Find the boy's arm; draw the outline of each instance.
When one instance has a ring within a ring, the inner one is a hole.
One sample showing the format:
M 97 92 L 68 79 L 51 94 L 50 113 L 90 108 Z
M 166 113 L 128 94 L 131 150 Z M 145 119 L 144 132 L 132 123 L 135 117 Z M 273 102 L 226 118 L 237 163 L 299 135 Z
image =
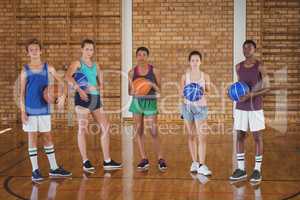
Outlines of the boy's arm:
M 240 68 L 240 63 L 236 65 L 235 66 L 235 71 L 237 78 L 238 82 L 240 79 L 238 73 L 238 72 Z M 229 94 L 227 93 L 226 93 L 228 98 L 230 98 Z M 227 88 L 227 92 L 228 90 L 230 86 Z
M 262 88 L 260 90 L 252 92 L 252 96 L 256 96 L 263 95 L 270 91 L 270 82 L 269 77 L 266 72 L 265 67 L 260 62 L 259 68 L 260 74 L 261 72 L 262 80 Z
M 79 88 L 79 86 L 76 82 L 73 77 L 73 75 L 77 70 L 80 65 L 80 62 L 78 61 L 74 61 L 76 62 L 71 63 L 71 65 L 69 66 L 65 75 L 65 78 L 69 85 L 75 89 L 76 90 L 80 89 Z
M 131 69 L 128 73 L 128 94 L 131 96 L 135 95 L 134 94 L 134 92 L 132 86 L 133 74 L 133 70 Z
M 104 79 L 103 74 L 101 71 L 99 66 L 97 64 L 97 74 L 98 78 L 99 90 L 99 94 L 102 90 L 102 94 L 104 91 L 104 81 L 103 77 Z
M 99 89 L 98 87 L 100 96 L 101 97 L 103 98 L 104 96 L 103 97 L 104 93 L 104 80 L 103 73 L 101 71 L 99 66 L 97 64 L 97 73 L 98 79 Z
M 26 113 L 25 104 L 25 95 L 26 79 L 26 74 L 24 70 L 25 69 L 22 69 L 20 79 L 20 103 L 21 119 L 23 124 L 27 122 L 28 118 Z
M 64 94 L 63 94 L 66 98 L 67 92 L 67 85 L 66 85 L 64 80 L 63 77 L 62 77 L 58 74 L 56 70 L 53 66 L 49 65 L 48 70 L 49 68 L 49 71 L 53 77 L 54 77 L 57 82 L 58 80 L 59 85 L 63 85 L 64 87 Z
M 160 93 L 161 85 L 161 77 L 160 72 L 159 70 L 154 68 L 153 71 L 154 74 L 156 79 L 157 84 L 156 84 L 152 82 L 151 83 L 152 86 L 157 93 Z
M 206 95 L 210 95 L 209 94 L 211 90 L 211 85 L 210 78 L 208 74 L 206 74 L 204 75 L 205 83 L 205 90 L 204 92 Z
M 183 91 L 185 83 L 185 77 L 186 77 L 184 73 L 181 78 L 179 92 L 179 96 L 182 97 L 183 97 Z

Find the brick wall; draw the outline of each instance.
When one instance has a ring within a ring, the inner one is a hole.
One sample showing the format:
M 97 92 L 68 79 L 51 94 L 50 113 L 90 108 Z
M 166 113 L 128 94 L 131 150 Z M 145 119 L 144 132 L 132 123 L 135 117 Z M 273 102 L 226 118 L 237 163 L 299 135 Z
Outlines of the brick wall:
M 160 119 L 169 120 L 179 120 L 178 108 L 179 104 L 178 91 L 178 86 L 182 74 L 188 66 L 187 57 L 191 50 L 199 50 L 203 55 L 203 61 L 202 70 L 209 74 L 212 80 L 214 85 L 212 93 L 209 99 L 209 105 L 212 119 L 230 119 L 232 115 L 232 104 L 224 96 L 226 86 L 232 81 L 232 64 L 233 51 L 232 47 L 233 41 L 233 0 L 204 0 L 200 1 L 196 0 L 185 1 L 177 0 L 164 1 L 142 0 L 133 0 L 133 43 L 134 51 L 137 47 L 142 46 L 150 47 L 150 59 L 154 66 L 160 69 L 162 74 L 162 97 L 160 100 Z
M 133 28 L 134 38 L 133 44 L 135 49 L 143 44 L 151 49 L 151 62 L 162 71 L 163 77 L 162 98 L 160 99 L 161 119 L 178 119 L 178 114 L 168 114 L 169 111 L 178 110 L 178 98 L 176 94 L 177 90 L 174 84 L 179 82 L 180 77 L 187 65 L 186 58 L 189 52 L 194 49 L 200 50 L 204 55 L 204 61 L 202 69 L 210 75 L 216 88 L 213 94 L 209 99 L 212 120 L 231 119 L 232 115 L 231 109 L 232 105 L 227 99 L 223 100 L 224 89 L 232 80 L 232 59 L 233 37 L 233 0 L 211 1 L 185 1 L 175 0 L 167 1 L 134 0 Z M 272 83 L 279 84 L 285 84 L 282 80 L 281 70 L 284 66 L 287 70 L 287 83 L 295 87 L 287 90 L 287 116 L 284 110 L 285 100 L 281 100 L 285 92 L 274 92 L 266 96 L 265 101 L 266 117 L 273 123 L 276 115 L 276 120 L 280 122 L 280 117 L 288 117 L 289 122 L 299 122 L 299 89 L 296 88 L 299 84 L 299 23 L 300 19 L 299 10 L 299 1 L 293 0 L 286 1 L 264 0 L 248 0 L 247 5 L 247 38 L 255 40 L 258 45 L 257 57 L 265 63 L 268 72 L 271 76 Z
M 247 37 L 256 40 L 258 43 L 258 51 L 257 56 L 263 61 L 268 73 L 271 77 L 271 83 L 278 85 L 287 85 L 290 87 L 285 91 L 279 91 L 268 94 L 264 99 L 264 106 L 266 118 L 269 120 L 270 127 L 276 126 L 276 123 L 285 123 L 286 118 L 288 122 L 288 129 L 296 133 L 299 127 L 295 129 L 295 123 L 299 125 L 300 109 L 300 84 L 300 70 L 299 66 L 300 62 L 300 6 L 300 2 L 296 0 L 277 1 L 275 0 L 266 0 L 262 1 L 258 0 L 251 0 L 247 2 Z
M 14 86 L 22 65 L 28 61 L 24 48 L 25 41 L 30 37 L 39 37 L 44 42 L 44 50 L 43 57 L 61 71 L 65 71 L 65 66 L 80 56 L 79 41 L 86 37 L 91 37 L 97 41 L 97 51 L 96 58 L 100 65 L 105 71 L 105 100 L 106 110 L 117 111 L 120 107 L 120 100 L 121 82 L 119 74 L 121 58 L 120 0 L 96 0 L 92 1 L 78 0 L 56 0 L 52 1 L 40 0 L 15 1 L 3 0 L 0 4 L 0 36 L 1 40 L 0 59 L 1 67 L 0 80 L 1 89 L 0 93 L 2 102 L 0 107 L 1 123 L 16 122 L 18 118 L 17 109 L 13 92 Z M 133 52 L 139 46 L 147 46 L 150 50 L 150 60 L 162 73 L 162 97 L 160 101 L 160 120 L 179 120 L 177 88 L 181 75 L 188 65 L 187 56 L 190 51 L 195 49 L 203 52 L 203 62 L 202 69 L 210 75 L 214 85 L 213 93 L 209 98 L 209 104 L 211 113 L 210 117 L 212 121 L 223 120 L 231 120 L 232 114 L 232 104 L 227 98 L 223 98 L 225 89 L 232 80 L 233 26 L 233 0 L 191 0 L 187 1 L 179 0 L 133 0 Z M 299 122 L 299 74 L 300 30 L 299 1 L 295 0 L 278 1 L 274 0 L 247 0 L 247 38 L 256 40 L 258 46 L 257 57 L 264 61 L 267 70 L 272 76 L 272 81 L 275 82 L 275 75 L 281 77 L 285 68 L 287 73 L 287 83 L 295 87 L 287 91 L 287 99 L 288 119 L 290 123 Z M 284 105 L 285 101 L 276 101 L 276 92 L 265 97 L 266 118 L 285 117 L 284 112 L 274 112 L 276 106 Z M 67 110 L 73 114 L 72 99 L 63 113 L 54 115 L 54 119 L 63 120 L 68 119 Z M 116 113 L 110 115 L 111 119 L 118 120 L 120 115 Z M 284 84 L 284 79 L 276 79 L 279 84 Z M 109 70 L 117 70 L 113 72 Z
M 0 2 L 0 24 L 1 22 L 0 31 L 0 40 L 1 38 L 0 47 L 0 65 L 1 69 L 0 78 L 0 89 L 1 87 L 0 93 L 1 101 L 0 108 L 1 124 L 5 125 L 12 122 L 15 122 L 16 116 L 16 107 L 14 101 L 11 100 L 14 99 L 13 91 L 14 81 L 16 77 L 16 72 L 15 57 L 14 53 L 16 52 L 15 42 L 15 33 L 13 27 L 15 26 L 14 9 L 13 5 L 11 5 L 9 0 L 5 0 Z
M 70 62 L 80 57 L 80 41 L 85 38 L 92 38 L 97 42 L 96 59 L 105 73 L 105 94 L 104 101 L 106 110 L 113 111 L 118 111 L 120 107 L 120 76 L 116 73 L 108 73 L 107 70 L 115 70 L 120 71 L 120 55 L 121 49 L 120 36 L 121 32 L 120 27 L 120 0 L 98 0 L 92 1 L 78 0 L 64 1 L 66 0 L 43 1 L 38 0 L 18 1 L 7 1 L 0 2 L 1 18 L 1 28 L 0 37 L 6 41 L 1 43 L 1 70 L 5 72 L 0 74 L 1 78 L 1 100 L 4 100 L 0 110 L 2 123 L 6 119 L 16 122 L 19 117 L 17 114 L 18 109 L 15 103 L 10 100 L 15 98 L 11 92 L 12 88 L 12 84 L 17 78 L 23 64 L 28 61 L 24 47 L 24 45 L 29 38 L 36 37 L 40 39 L 43 43 L 43 58 L 50 63 L 59 71 L 63 73 Z M 72 99 L 70 99 L 64 111 L 53 115 L 53 120 L 61 120 L 65 121 L 69 117 L 73 117 L 71 120 L 75 119 Z M 108 115 L 113 120 L 120 120 L 120 114 L 117 113 Z

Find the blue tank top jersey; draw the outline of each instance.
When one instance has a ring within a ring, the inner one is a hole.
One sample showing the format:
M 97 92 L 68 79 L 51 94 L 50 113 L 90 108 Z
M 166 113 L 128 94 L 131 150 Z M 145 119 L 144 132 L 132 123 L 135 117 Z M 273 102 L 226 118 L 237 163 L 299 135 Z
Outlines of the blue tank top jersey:
M 46 101 L 44 100 L 43 95 L 43 91 L 48 85 L 48 67 L 47 63 L 44 63 L 42 70 L 38 72 L 33 72 L 26 63 L 24 67 L 26 75 L 25 97 L 25 109 L 28 116 L 46 115 L 50 115 L 50 108 Z

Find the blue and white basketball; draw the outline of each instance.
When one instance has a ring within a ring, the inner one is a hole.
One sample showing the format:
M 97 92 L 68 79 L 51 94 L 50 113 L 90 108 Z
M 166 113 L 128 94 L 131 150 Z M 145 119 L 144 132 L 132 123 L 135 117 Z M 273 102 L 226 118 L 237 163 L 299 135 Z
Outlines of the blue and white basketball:
M 234 101 L 238 102 L 242 96 L 246 95 L 250 90 L 249 86 L 244 82 L 243 82 L 239 81 L 241 82 L 236 82 L 231 85 L 228 89 L 228 95 L 232 101 Z
M 74 78 L 76 82 L 82 90 L 83 90 L 87 89 L 88 85 L 88 80 L 86 76 L 82 72 L 78 71 L 77 72 L 73 74 L 73 78 Z
M 204 92 L 203 91 L 203 87 L 197 83 L 191 83 L 189 84 L 188 84 L 184 87 L 183 92 L 184 97 L 188 100 L 192 102 L 200 100 L 202 97 Z

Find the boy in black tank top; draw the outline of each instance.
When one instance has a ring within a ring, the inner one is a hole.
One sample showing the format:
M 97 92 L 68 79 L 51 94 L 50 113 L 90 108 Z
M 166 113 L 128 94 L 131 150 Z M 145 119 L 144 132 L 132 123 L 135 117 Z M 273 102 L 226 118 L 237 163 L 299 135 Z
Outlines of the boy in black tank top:
M 160 92 L 160 75 L 157 69 L 150 65 L 147 60 L 149 55 L 149 50 L 144 47 L 139 47 L 136 52 L 137 64 L 134 68 L 130 70 L 128 75 L 129 79 L 129 95 L 133 96 L 129 111 L 133 113 L 134 125 L 134 130 L 137 134 L 137 138 L 140 154 L 142 159 L 138 165 L 138 169 L 143 170 L 147 170 L 149 167 L 149 162 L 146 155 L 144 147 L 145 138 L 144 133 L 144 120 L 145 118 L 151 128 L 151 134 L 154 141 L 154 147 L 156 151 L 158 158 L 158 167 L 160 170 L 164 170 L 167 168 L 165 160 L 162 157 L 158 135 L 157 124 L 157 113 L 158 115 L 156 93 Z M 151 85 L 150 91 L 145 95 L 138 95 L 133 86 L 133 82 L 139 78 L 143 78 L 146 79 L 147 83 Z

